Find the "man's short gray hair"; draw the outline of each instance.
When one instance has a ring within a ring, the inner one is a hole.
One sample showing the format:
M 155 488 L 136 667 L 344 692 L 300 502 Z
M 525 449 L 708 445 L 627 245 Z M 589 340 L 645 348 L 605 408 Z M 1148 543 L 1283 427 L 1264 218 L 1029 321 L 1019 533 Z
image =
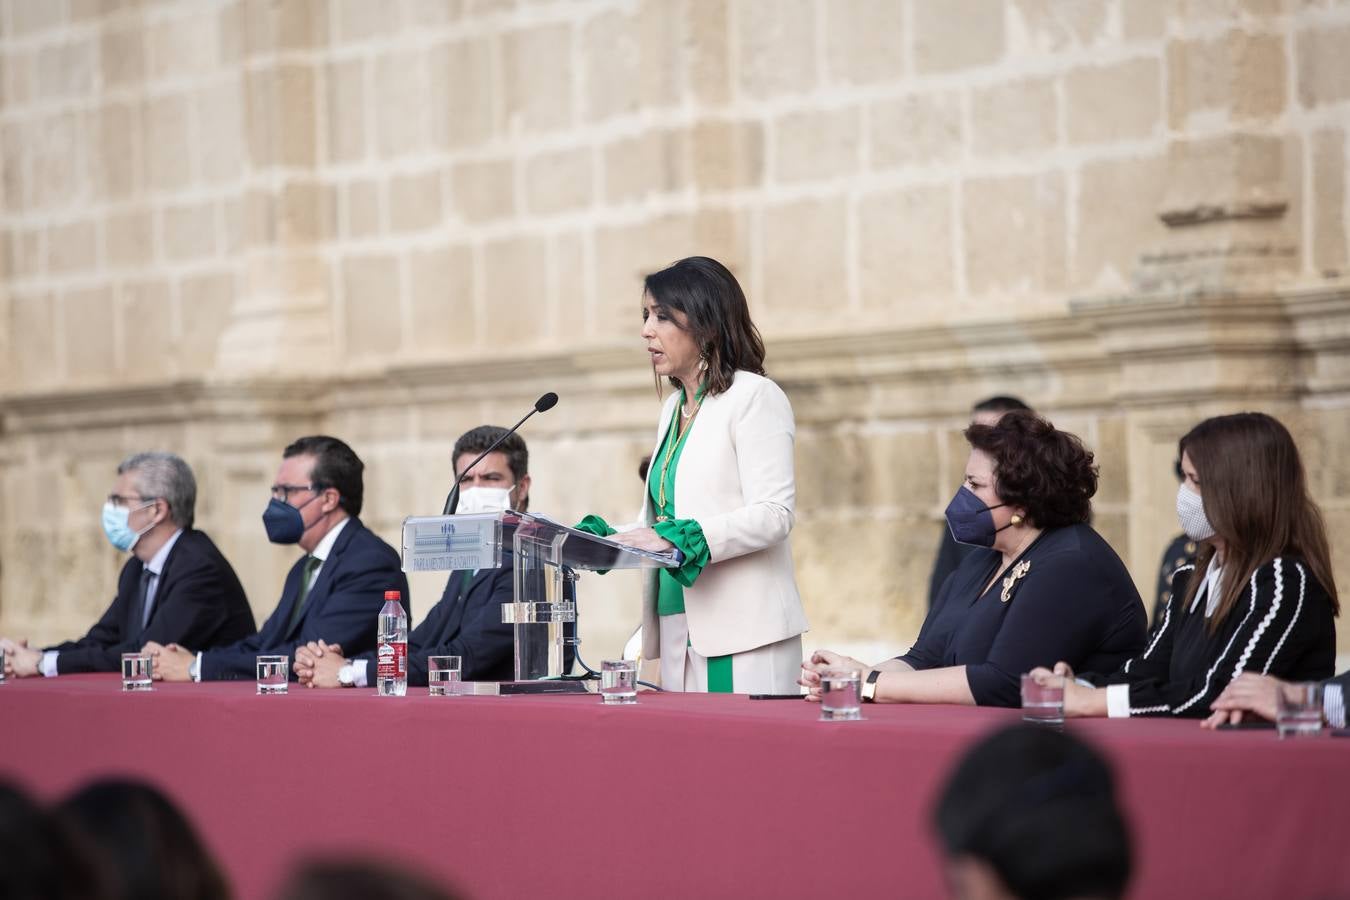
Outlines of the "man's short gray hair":
M 132 473 L 141 497 L 162 499 L 168 504 L 170 519 L 183 528 L 192 528 L 195 514 L 196 484 L 192 470 L 183 459 L 173 453 L 153 451 L 133 454 L 119 464 L 117 474 Z

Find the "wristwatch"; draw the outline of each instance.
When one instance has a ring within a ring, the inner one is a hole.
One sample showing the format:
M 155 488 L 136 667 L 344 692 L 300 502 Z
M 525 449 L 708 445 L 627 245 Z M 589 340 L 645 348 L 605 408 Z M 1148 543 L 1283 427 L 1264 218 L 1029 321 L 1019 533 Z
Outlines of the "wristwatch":
M 881 673 L 880 670 L 874 669 L 869 671 L 860 689 L 860 697 L 862 701 L 868 703 L 875 702 L 876 687 L 876 683 Z
M 340 667 L 337 677 L 341 687 L 354 687 L 354 670 L 352 664 L 347 664 Z

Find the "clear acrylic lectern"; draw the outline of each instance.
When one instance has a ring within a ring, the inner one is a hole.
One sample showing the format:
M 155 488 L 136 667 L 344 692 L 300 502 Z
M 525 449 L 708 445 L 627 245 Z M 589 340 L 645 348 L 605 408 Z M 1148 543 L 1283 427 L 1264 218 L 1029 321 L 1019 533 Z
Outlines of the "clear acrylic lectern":
M 678 553 L 655 553 L 630 547 L 562 525 L 541 515 L 510 512 L 406 518 L 403 525 L 402 555 L 404 572 L 500 568 L 504 560 L 504 548 L 509 544 L 514 574 L 514 602 L 502 607 L 503 622 L 514 626 L 514 675 L 517 683 L 556 679 L 564 674 L 565 625 L 576 621 L 575 603 L 567 598 L 563 583 L 577 571 L 669 567 L 680 565 Z

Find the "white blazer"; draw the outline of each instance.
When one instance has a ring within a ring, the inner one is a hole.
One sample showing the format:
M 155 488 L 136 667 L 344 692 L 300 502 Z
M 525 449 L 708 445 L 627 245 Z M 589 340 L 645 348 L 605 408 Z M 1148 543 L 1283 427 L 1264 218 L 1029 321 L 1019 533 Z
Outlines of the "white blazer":
M 705 398 L 679 455 L 674 498 L 676 519 L 695 519 L 701 526 L 710 551 L 710 561 L 693 585 L 683 591 L 691 647 L 706 657 L 749 651 L 802 633 L 809 628 L 796 584 L 789 537 L 794 521 L 795 495 L 794 448 L 795 421 L 788 398 L 774 382 L 760 375 L 739 370 L 727 392 Z M 660 655 L 660 625 L 657 610 L 657 570 L 650 570 L 643 589 L 643 655 L 650 659 Z M 660 449 L 678 401 L 678 391 L 664 403 L 648 478 L 661 478 Z M 640 522 L 650 526 L 654 516 L 649 487 L 645 492 Z

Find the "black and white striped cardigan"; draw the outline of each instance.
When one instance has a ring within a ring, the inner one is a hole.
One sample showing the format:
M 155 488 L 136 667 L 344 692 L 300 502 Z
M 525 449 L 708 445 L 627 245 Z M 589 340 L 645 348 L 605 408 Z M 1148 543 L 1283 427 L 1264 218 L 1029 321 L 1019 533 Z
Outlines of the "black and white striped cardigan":
M 1193 565 L 1182 566 L 1173 575 L 1171 597 L 1149 636 L 1144 651 L 1109 676 L 1083 676 L 1095 685 L 1129 684 L 1129 715 L 1199 717 L 1210 715 L 1210 705 L 1232 679 L 1244 672 L 1271 675 L 1289 681 L 1320 681 L 1333 675 L 1335 660 L 1335 623 L 1329 595 L 1301 560 L 1291 557 L 1277 557 L 1256 570 L 1220 629 L 1211 635 L 1206 626 L 1203 603 L 1193 611 L 1182 608 Z

